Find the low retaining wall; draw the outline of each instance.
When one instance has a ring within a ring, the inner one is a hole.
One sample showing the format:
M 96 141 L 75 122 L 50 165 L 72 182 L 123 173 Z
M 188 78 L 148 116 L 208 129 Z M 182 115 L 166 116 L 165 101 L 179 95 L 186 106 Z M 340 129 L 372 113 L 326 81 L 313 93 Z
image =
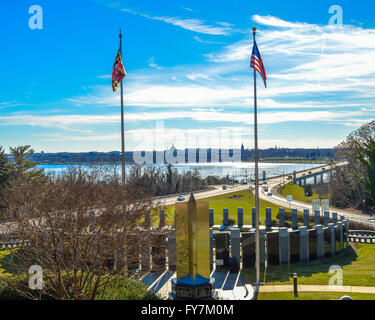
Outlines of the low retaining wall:
M 375 242 L 375 231 L 359 230 L 350 230 L 348 233 L 348 237 L 349 241 L 353 242 L 364 243 L 374 244 Z

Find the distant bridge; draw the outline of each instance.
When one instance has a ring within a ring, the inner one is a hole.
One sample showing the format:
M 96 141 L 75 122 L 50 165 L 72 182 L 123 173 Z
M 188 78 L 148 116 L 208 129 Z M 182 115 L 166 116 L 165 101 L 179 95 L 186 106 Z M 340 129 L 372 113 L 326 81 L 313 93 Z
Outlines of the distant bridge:
M 340 166 L 347 165 L 347 162 L 340 162 L 342 163 L 338 163 L 330 165 L 325 165 L 315 168 L 307 170 L 300 171 L 298 172 L 294 171 L 292 179 L 293 179 L 293 184 L 298 184 L 301 186 L 306 186 L 306 180 L 310 178 L 314 178 L 314 184 L 317 184 L 319 176 L 320 178 L 320 182 L 323 183 L 323 175 L 326 174 L 332 175 L 332 171 L 333 173 L 339 165 Z

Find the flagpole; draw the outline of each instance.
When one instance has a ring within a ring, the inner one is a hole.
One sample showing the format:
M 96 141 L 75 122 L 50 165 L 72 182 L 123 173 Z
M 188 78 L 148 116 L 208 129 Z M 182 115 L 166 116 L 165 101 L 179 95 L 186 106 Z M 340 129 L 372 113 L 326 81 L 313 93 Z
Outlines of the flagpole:
M 255 197 L 256 219 L 256 285 L 260 285 L 260 244 L 259 237 L 260 239 L 259 222 L 259 197 L 258 174 L 258 130 L 257 125 L 258 127 L 257 120 L 257 100 L 256 77 L 256 71 L 254 67 L 254 138 L 255 160 Z M 253 27 L 253 40 L 255 45 L 256 29 L 257 28 Z
M 122 171 L 122 183 L 125 184 L 125 177 L 126 173 L 125 168 L 125 148 L 124 129 L 124 115 L 123 96 L 123 80 L 120 81 L 121 93 L 121 143 Z M 122 58 L 122 37 L 121 28 L 120 31 L 120 35 L 119 33 L 120 43 L 120 48 L 121 60 Z

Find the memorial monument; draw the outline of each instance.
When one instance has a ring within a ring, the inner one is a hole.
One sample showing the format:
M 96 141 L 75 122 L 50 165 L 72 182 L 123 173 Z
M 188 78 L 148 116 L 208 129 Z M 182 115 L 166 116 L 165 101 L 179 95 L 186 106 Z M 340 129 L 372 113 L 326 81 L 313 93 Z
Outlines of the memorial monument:
M 176 253 L 177 277 L 172 280 L 172 287 L 171 298 L 177 300 L 190 299 L 213 299 L 215 296 L 214 283 L 214 278 L 210 278 L 210 244 L 209 221 L 209 207 L 208 203 L 196 203 L 192 193 L 188 202 L 180 202 L 176 203 Z

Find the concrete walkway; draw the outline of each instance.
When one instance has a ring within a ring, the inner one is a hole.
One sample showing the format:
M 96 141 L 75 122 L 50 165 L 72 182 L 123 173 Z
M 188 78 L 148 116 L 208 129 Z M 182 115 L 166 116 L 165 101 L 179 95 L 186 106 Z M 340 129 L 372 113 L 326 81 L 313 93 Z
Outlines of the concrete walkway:
M 214 270 L 211 274 L 211 277 L 215 278 L 215 288 L 218 292 L 219 298 L 225 300 L 249 300 L 253 298 L 253 289 L 250 285 L 246 285 L 243 276 L 241 272 L 238 273 L 222 272 Z M 140 279 L 148 288 L 150 290 L 157 294 L 161 299 L 168 299 L 173 285 L 171 283 L 172 279 L 176 277 L 176 272 L 167 272 L 162 273 L 150 272 L 144 275 Z
M 357 286 L 344 286 L 338 287 L 340 286 L 318 285 L 298 285 L 298 292 L 332 292 L 355 293 L 366 293 L 375 294 L 375 287 Z M 259 292 L 293 292 L 293 285 L 267 285 L 259 287 Z

